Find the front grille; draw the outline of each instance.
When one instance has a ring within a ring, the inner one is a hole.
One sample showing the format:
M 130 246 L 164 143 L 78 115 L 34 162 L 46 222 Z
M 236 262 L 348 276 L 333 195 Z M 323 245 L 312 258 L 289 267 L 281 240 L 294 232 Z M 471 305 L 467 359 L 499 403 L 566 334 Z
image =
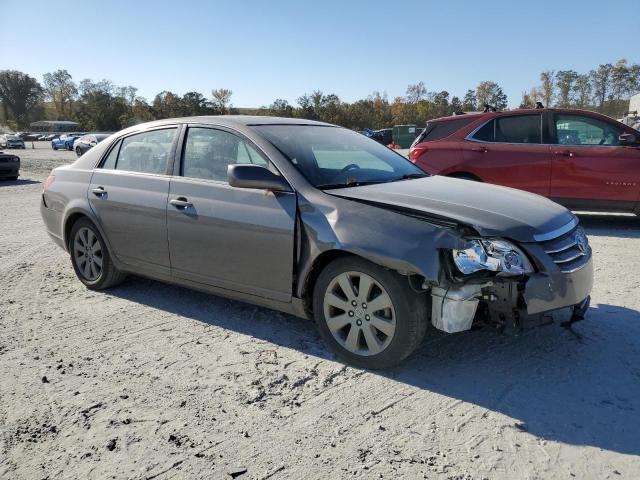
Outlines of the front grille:
M 584 230 L 581 226 L 577 226 L 570 231 L 558 237 L 540 243 L 546 252 L 563 273 L 571 273 L 585 266 L 591 257 L 592 253 Z

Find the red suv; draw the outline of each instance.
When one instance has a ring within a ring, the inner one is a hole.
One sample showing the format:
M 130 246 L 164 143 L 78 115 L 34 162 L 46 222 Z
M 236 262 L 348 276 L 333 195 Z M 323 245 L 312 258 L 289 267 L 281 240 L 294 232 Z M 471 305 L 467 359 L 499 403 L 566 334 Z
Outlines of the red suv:
M 409 154 L 411 160 L 430 174 L 438 174 L 503 185 L 529 191 L 548 197 L 572 209 L 632 212 L 640 215 L 640 132 L 606 116 L 592 112 L 570 109 L 531 109 L 458 115 L 429 121 L 423 133 L 414 141 Z

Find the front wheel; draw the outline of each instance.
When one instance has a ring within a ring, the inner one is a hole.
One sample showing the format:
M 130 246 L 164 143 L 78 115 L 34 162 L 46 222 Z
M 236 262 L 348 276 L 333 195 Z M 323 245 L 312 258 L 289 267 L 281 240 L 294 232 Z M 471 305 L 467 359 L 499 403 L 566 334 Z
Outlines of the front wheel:
M 75 222 L 71 230 L 69 242 L 69 250 L 73 267 L 77 276 L 82 283 L 90 289 L 97 290 L 105 289 L 114 286 L 123 281 L 126 275 L 116 268 L 111 259 L 105 243 L 100 233 L 92 222 L 85 218 L 83 218 Z
M 57 150 L 57 146 L 54 144 L 52 144 L 52 148 L 53 150 Z
M 81 150 L 78 146 L 75 150 L 78 157 L 80 157 L 82 154 Z
M 324 339 L 336 355 L 348 363 L 362 368 L 373 369 L 391 368 L 404 360 L 420 345 L 426 333 L 428 322 L 428 296 L 414 292 L 410 287 L 406 277 L 359 258 L 348 257 L 336 260 L 327 266 L 319 276 L 314 289 L 313 309 L 316 322 Z

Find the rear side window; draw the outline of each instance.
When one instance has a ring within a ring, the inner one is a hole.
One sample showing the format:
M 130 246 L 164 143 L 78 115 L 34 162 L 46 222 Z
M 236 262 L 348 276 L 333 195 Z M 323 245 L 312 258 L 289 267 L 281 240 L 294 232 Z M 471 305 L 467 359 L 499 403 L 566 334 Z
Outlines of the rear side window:
M 472 138 L 476 140 L 488 142 L 495 142 L 495 121 L 491 120 L 485 124 L 474 134 Z
M 120 143 L 115 166 L 115 170 L 124 170 L 128 171 L 155 174 L 165 174 L 167 169 L 167 165 L 177 129 L 171 128 L 141 133 L 124 138 Z M 109 161 L 111 156 L 116 148 L 114 148 L 105 162 L 104 169 Z
M 521 144 L 541 143 L 542 127 L 541 115 L 523 115 L 521 116 L 511 116 L 499 118 L 495 120 L 496 124 L 495 131 L 495 141 L 505 143 L 523 143 Z
M 118 141 L 116 145 L 112 148 L 102 165 L 101 168 L 106 169 L 115 169 L 118 154 L 120 149 L 121 141 Z
M 462 119 L 428 123 L 424 131 L 419 135 L 419 139 L 417 143 L 433 141 L 443 139 L 451 135 L 463 127 L 471 123 L 475 119 L 471 118 L 460 118 Z

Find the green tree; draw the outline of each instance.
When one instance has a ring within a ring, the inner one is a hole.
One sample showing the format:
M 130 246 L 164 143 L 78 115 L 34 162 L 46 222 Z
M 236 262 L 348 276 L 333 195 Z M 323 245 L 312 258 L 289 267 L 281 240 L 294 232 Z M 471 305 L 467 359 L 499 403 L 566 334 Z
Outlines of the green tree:
M 541 83 L 540 90 L 541 99 L 545 107 L 550 107 L 552 106 L 555 88 L 555 75 L 553 70 L 543 71 L 540 75 L 540 79 Z
M 462 109 L 466 111 L 473 111 L 479 107 L 477 106 L 478 102 L 476 95 L 476 90 L 468 89 L 463 99 L 462 104 Z
M 48 98 L 53 102 L 56 112 L 56 119 L 61 120 L 66 120 L 70 118 L 71 114 L 71 105 L 73 100 L 78 93 L 78 89 L 71 76 L 67 70 L 61 69 L 51 73 L 47 73 L 43 75 L 44 90 Z
M 606 100 L 610 94 L 611 88 L 613 65 L 611 64 L 600 64 L 598 68 L 590 72 L 590 77 L 596 104 L 601 112 L 602 111 Z
M 281 117 L 293 117 L 293 107 L 289 104 L 287 100 L 281 99 L 276 99 L 268 108 L 270 115 Z
M 406 90 L 406 98 L 407 102 L 415 104 L 422 100 L 426 98 L 427 94 L 427 90 L 423 81 L 421 81 L 416 84 L 408 86 Z
M 213 104 L 220 114 L 229 114 L 232 107 L 231 102 L 232 91 L 228 89 L 222 88 L 212 90 Z
M 591 78 L 589 74 L 581 74 L 576 78 L 574 87 L 575 103 L 578 107 L 582 108 L 586 108 L 589 104 L 591 100 L 592 94 L 592 87 Z
M 560 70 L 555 75 L 555 79 L 558 91 L 558 100 L 557 105 L 560 107 L 569 107 L 573 102 L 573 95 L 575 91 L 575 84 L 579 76 L 577 72 L 573 70 Z
M 481 108 L 485 105 L 489 105 L 493 106 L 499 110 L 506 108 L 507 104 L 507 97 L 501 88 L 497 83 L 490 81 L 483 81 L 476 87 L 476 94 L 478 107 Z
M 44 92 L 42 87 L 36 79 L 24 73 L 13 70 L 4 70 L 0 72 L 0 98 L 3 104 L 6 108 L 13 116 L 18 128 L 27 128 L 31 117 L 31 114 L 35 112 L 43 97 Z

